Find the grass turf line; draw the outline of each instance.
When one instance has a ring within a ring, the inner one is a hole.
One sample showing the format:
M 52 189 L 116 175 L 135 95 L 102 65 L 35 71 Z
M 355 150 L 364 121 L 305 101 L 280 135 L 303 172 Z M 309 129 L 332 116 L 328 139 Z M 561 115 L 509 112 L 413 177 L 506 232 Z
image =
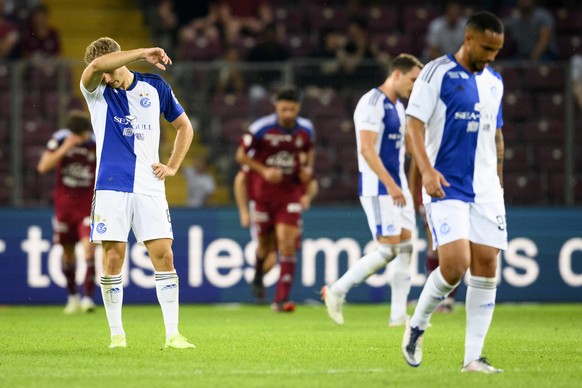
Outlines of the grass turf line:
M 108 349 L 109 333 L 103 307 L 93 314 L 63 315 L 61 307 L 0 307 L 0 386 L 76 387 L 105 386 L 144 387 L 335 387 L 383 387 L 387 386 L 418 387 L 490 386 L 501 387 L 578 387 L 582 373 L 582 343 L 579 326 L 582 319 L 582 306 L 578 304 L 521 305 L 501 304 L 496 307 L 494 319 L 485 344 L 484 353 L 494 365 L 505 370 L 505 374 L 488 376 L 460 373 L 464 347 L 465 315 L 462 307 L 448 315 L 434 315 L 425 339 L 423 364 L 418 368 L 410 368 L 403 360 L 400 351 L 403 328 L 387 328 L 389 307 L 382 305 L 347 305 L 344 312 L 346 323 L 340 327 L 330 321 L 323 306 L 300 306 L 294 314 L 275 314 L 266 306 L 260 306 L 181 305 L 180 331 L 198 347 L 192 350 L 164 350 L 164 330 L 159 306 L 124 306 L 123 317 L 128 344 L 127 349 Z

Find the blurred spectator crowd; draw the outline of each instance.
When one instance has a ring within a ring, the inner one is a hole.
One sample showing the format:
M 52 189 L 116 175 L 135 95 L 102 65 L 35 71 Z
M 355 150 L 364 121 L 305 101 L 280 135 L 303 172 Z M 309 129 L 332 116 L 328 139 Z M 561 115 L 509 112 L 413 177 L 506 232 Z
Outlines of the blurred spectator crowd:
M 197 123 L 213 171 L 218 171 L 217 186 L 230 184 L 236 168 L 231 153 L 247 125 L 255 118 L 272 112 L 271 93 L 281 84 L 293 82 L 304 91 L 303 114 L 314 122 L 317 136 L 316 171 L 321 188 L 317 203 L 357 203 L 357 166 L 352 115 L 355 104 L 363 93 L 384 81 L 391 58 L 403 52 L 411 53 L 426 62 L 448 52 L 455 52 L 462 43 L 464 22 L 471 11 L 487 9 L 502 17 L 506 27 L 506 44 L 494 65 L 505 78 L 504 109 L 506 150 L 505 173 L 506 198 L 509 204 L 563 204 L 565 182 L 571 182 L 578 202 L 582 201 L 582 176 L 567 177 L 564 170 L 564 145 L 565 139 L 568 65 L 573 62 L 582 68 L 582 5 L 576 0 L 474 0 L 446 1 L 414 0 L 398 1 L 362 0 L 136 0 L 155 43 L 171 53 L 175 64 L 169 71 L 180 100 Z M 0 149 L 0 161 L 5 160 L 10 95 L 6 94 L 12 80 L 7 61 L 24 58 L 32 60 L 23 70 L 23 156 L 25 169 L 45 142 L 56 126 L 57 109 L 67 109 L 80 103 L 72 92 L 65 102 L 58 100 L 59 91 L 71 89 L 70 71 L 59 62 L 50 62 L 60 54 L 59 32 L 47 22 L 49 10 L 38 1 L 20 1 L 0 0 L 0 79 Z M 30 188 L 25 181 L 25 195 L 42 201 L 50 190 L 35 191 L 37 177 L 30 178 Z M 578 70 L 573 91 L 582 105 L 582 71 Z M 574 171 L 582 172 L 582 155 L 574 157 Z M 574 119 L 577 128 L 582 126 L 578 107 Z M 582 134 L 575 133 L 574 141 L 582 146 Z M 3 202 L 9 195 L 3 186 L 0 197 Z M 5 176 L 5 163 L 0 163 L 0 172 Z

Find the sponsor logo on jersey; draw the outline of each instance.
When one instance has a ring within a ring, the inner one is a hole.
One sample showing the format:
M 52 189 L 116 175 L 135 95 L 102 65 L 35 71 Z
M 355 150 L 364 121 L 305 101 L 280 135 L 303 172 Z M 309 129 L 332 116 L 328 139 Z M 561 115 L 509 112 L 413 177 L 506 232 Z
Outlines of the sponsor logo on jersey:
M 264 137 L 265 140 L 271 143 L 272 146 L 276 147 L 279 143 L 292 141 L 292 137 L 291 135 L 279 134 L 266 134 Z
M 266 165 L 272 167 L 277 167 L 282 169 L 284 173 L 290 173 L 295 165 L 295 159 L 294 154 L 287 151 L 281 151 L 277 153 L 268 157 L 265 162 Z

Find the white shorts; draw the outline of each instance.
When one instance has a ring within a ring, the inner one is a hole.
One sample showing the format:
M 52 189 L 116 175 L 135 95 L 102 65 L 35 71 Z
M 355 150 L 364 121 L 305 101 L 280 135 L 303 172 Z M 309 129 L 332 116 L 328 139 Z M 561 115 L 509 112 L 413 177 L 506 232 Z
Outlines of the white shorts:
M 468 240 L 474 243 L 493 247 L 504 250 L 507 248 L 507 232 L 505 207 L 503 201 L 483 204 L 465 202 L 458 200 L 443 200 L 425 204 L 426 216 L 433 238 L 433 249 L 451 242 L 462 239 Z
M 402 229 L 413 230 L 416 226 L 416 222 L 414 210 L 413 199 L 408 189 L 403 191 L 407 204 L 403 207 L 398 207 L 394 205 L 393 199 L 390 195 L 370 196 L 366 196 L 360 197 L 360 201 L 366 214 L 369 228 L 375 240 L 378 236 L 397 236 L 401 234 Z
M 155 239 L 168 238 L 173 239 L 173 234 L 168 204 L 166 198 L 133 193 L 104 190 L 99 190 L 94 193 L 91 215 L 91 241 L 97 243 L 104 241 L 114 241 L 127 242 L 131 227 L 138 243 Z

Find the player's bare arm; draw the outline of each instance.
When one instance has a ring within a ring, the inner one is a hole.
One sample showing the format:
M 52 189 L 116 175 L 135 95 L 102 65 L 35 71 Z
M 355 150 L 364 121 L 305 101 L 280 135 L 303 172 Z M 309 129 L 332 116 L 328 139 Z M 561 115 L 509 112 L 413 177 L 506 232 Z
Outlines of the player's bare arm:
M 250 223 L 250 216 L 248 206 L 248 201 L 246 176 L 244 172 L 239 170 L 236 175 L 234 180 L 233 189 L 235 201 L 239 214 L 240 221 L 241 227 L 245 228 L 249 227 Z
M 82 143 L 82 137 L 75 134 L 71 134 L 65 139 L 59 148 L 54 151 L 44 151 L 39 162 L 37 166 L 37 171 L 41 174 L 43 174 L 52 170 L 53 170 L 71 148 Z
M 406 204 L 406 200 L 400 188 L 396 183 L 393 178 L 384 166 L 377 152 L 374 147 L 374 145 L 377 139 L 377 132 L 369 130 L 360 130 L 358 134 L 360 142 L 360 149 L 359 151 L 366 161 L 368 165 L 372 170 L 384 184 L 393 200 L 395 205 L 399 206 L 403 206 Z
M 311 204 L 317 195 L 319 191 L 319 187 L 318 183 L 316 179 L 311 179 L 306 185 L 305 193 L 301 196 L 300 201 L 301 205 L 304 210 L 308 210 L 311 206 Z
M 102 81 L 104 73 L 108 73 L 139 60 L 145 60 L 162 70 L 165 70 L 165 65 L 173 63 L 163 49 L 155 47 L 156 48 L 145 48 L 132 50 L 112 52 L 94 59 L 85 69 L 82 74 L 81 81 L 84 88 L 89 91 L 95 90 Z
M 497 128 L 495 138 L 496 149 L 497 155 L 497 171 L 500 181 L 502 188 L 503 186 L 503 173 L 504 151 L 504 143 L 503 134 L 501 128 Z
M 158 178 L 163 179 L 168 176 L 174 176 L 178 170 L 189 148 L 193 138 L 193 129 L 189 119 L 185 112 L 183 113 L 171 123 L 177 132 L 172 153 L 167 164 L 157 163 L 153 163 L 152 168 L 154 173 Z
M 305 184 L 311 181 L 313 176 L 314 168 L 313 169 L 315 157 L 314 154 L 314 150 L 312 149 L 307 152 L 303 152 L 299 154 L 300 161 L 300 165 L 299 176 L 301 182 Z
M 246 165 L 254 171 L 260 174 L 268 183 L 273 184 L 277 184 L 281 182 L 283 178 L 283 173 L 281 169 L 274 167 L 269 167 L 248 156 L 243 147 L 239 146 L 236 153 L 236 161 L 241 165 Z
M 442 186 L 450 187 L 450 184 L 446 180 L 443 175 L 432 166 L 427 155 L 424 143 L 424 134 L 425 126 L 423 122 L 412 116 L 407 116 L 406 123 L 406 142 L 420 172 L 424 188 L 431 197 L 439 198 L 443 198 L 445 194 Z

